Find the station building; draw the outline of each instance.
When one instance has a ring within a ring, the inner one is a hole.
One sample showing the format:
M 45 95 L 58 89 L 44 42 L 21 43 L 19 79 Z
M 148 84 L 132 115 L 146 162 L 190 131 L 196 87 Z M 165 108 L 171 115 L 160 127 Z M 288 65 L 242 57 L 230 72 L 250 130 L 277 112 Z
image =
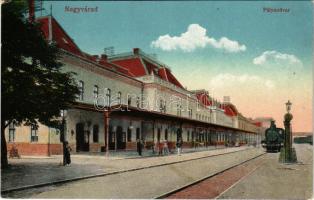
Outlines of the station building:
M 76 72 L 75 78 L 80 89 L 80 94 L 70 109 L 64 112 L 65 122 L 65 137 L 75 152 L 102 152 L 109 148 L 109 150 L 136 150 L 136 139 L 143 139 L 145 149 L 152 149 L 156 143 L 167 139 L 170 149 L 174 149 L 176 141 L 181 137 L 183 141 L 183 148 L 188 148 L 215 145 L 256 143 L 260 140 L 262 133 L 260 124 L 243 116 L 231 102 L 219 102 L 211 97 L 206 90 L 195 90 L 191 91 L 184 88 L 168 66 L 155 58 L 142 52 L 139 48 L 135 48 L 130 52 L 111 56 L 103 55 L 91 55 L 81 51 L 71 38 L 52 15 L 36 19 L 42 24 L 42 30 L 45 37 L 49 42 L 55 42 L 62 52 L 61 61 L 64 65 L 63 72 Z M 36 126 L 18 126 L 11 124 L 6 130 L 6 136 L 8 143 L 8 150 L 16 147 L 21 155 L 49 155 L 62 153 L 62 146 L 60 142 L 60 131 L 56 129 L 42 125 Z

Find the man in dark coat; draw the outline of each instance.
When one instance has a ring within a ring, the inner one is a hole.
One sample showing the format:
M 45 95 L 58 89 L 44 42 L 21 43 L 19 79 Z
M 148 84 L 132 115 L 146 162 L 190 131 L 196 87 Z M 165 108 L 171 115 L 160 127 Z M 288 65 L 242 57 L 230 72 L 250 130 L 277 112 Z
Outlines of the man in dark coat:
M 71 161 L 70 154 L 71 148 L 66 140 L 65 145 L 65 165 L 70 165 Z
M 137 139 L 137 151 L 140 156 L 142 156 L 142 141 L 139 139 Z
M 179 157 L 181 154 L 182 143 L 183 143 L 181 138 L 179 138 L 176 144 L 178 153 Z

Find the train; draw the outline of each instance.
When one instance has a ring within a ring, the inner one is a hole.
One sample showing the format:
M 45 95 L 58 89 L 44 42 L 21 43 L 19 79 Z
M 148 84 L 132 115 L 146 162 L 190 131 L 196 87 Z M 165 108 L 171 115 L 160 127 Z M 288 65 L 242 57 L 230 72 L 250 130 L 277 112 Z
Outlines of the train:
M 306 143 L 313 145 L 313 136 L 311 135 L 307 136 L 299 136 L 294 138 L 294 143 L 299 143 L 297 144 Z
M 274 121 L 272 121 L 270 127 L 271 128 L 266 129 L 265 132 L 265 139 L 261 142 L 263 147 L 267 149 L 265 150 L 268 152 L 280 152 L 280 151 L 284 144 L 284 136 L 285 132 L 284 129 L 280 128 L 277 128 Z

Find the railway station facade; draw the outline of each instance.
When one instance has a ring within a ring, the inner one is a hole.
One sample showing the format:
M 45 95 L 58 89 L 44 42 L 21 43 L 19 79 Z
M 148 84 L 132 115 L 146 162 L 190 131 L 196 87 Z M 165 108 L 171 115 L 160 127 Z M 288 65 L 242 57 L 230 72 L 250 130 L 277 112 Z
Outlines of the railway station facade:
M 183 141 L 183 148 L 188 148 L 214 145 L 259 143 L 264 129 L 259 123 L 243 116 L 231 102 L 218 102 L 210 96 L 206 90 L 187 90 L 176 78 L 168 66 L 143 52 L 139 48 L 135 48 L 130 52 L 111 56 L 103 55 L 90 55 L 80 50 L 68 34 L 52 16 L 37 18 L 42 25 L 42 31 L 47 40 L 55 42 L 62 52 L 61 62 L 64 64 L 63 71 L 76 73 L 75 77 L 80 89 L 80 94 L 71 108 L 64 112 L 66 121 L 65 130 L 65 138 L 76 152 L 103 152 L 108 146 L 110 150 L 136 150 L 136 139 L 143 139 L 145 149 L 152 149 L 156 143 L 167 140 L 170 148 L 175 148 L 175 143 L 181 137 Z M 30 126 L 16 126 L 12 123 L 6 130 L 9 151 L 14 145 L 21 155 L 49 155 L 62 153 L 62 146 L 60 142 L 60 131 L 56 129 L 42 125 L 38 127 Z

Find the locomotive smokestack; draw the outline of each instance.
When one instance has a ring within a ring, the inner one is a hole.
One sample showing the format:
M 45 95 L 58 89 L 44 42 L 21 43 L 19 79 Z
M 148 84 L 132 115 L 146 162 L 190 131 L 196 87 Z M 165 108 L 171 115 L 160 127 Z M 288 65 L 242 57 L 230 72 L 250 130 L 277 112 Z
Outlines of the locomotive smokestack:
M 29 22 L 34 22 L 35 18 L 35 9 L 34 0 L 28 0 L 29 14 Z

